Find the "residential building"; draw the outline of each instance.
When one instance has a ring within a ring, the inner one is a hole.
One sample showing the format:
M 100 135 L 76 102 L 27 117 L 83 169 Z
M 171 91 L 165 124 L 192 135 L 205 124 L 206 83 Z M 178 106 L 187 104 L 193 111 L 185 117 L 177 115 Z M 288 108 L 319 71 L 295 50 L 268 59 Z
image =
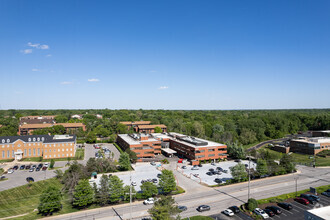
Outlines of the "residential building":
M 83 115 L 81 114 L 74 114 L 76 115 L 72 115 L 71 118 L 73 119 L 77 119 L 81 120 L 83 117 Z
M 176 154 L 198 163 L 202 160 L 208 160 L 223 159 L 227 158 L 227 146 L 223 144 L 218 143 L 202 139 L 188 136 L 176 133 L 154 133 L 152 134 L 122 134 L 118 135 L 117 142 L 124 150 L 128 148 L 137 153 L 137 156 L 139 160 L 146 158 L 154 157 L 162 151 L 168 155 Z
M 86 130 L 86 126 L 82 123 L 60 123 L 54 124 L 46 123 L 44 124 L 23 124 L 19 126 L 19 129 L 18 134 L 21 135 L 32 135 L 34 130 L 40 129 L 47 128 L 57 125 L 61 125 L 66 128 L 66 132 L 68 133 L 72 133 L 77 131 L 77 130 L 81 128 L 84 132 Z
M 325 130 L 321 131 L 312 131 L 312 136 L 315 137 L 330 137 L 330 130 Z
M 47 115 L 45 116 L 26 116 L 20 117 L 20 120 L 36 119 L 52 119 L 54 120 L 56 116 L 57 115 Z
M 318 153 L 324 150 L 330 150 L 330 138 L 324 137 L 314 137 L 310 138 L 302 137 L 302 138 L 290 140 L 290 151 L 292 152 L 296 152 L 300 153 L 309 154 L 313 155 Z
M 160 125 L 139 125 L 135 126 L 135 132 L 148 134 L 155 133 L 155 128 L 158 127 L 162 129 L 162 133 L 167 132 L 167 126 L 163 124 L 158 124 Z
M 26 136 L 0 136 L 0 160 L 7 159 L 12 159 L 19 160 L 23 158 L 39 157 L 43 157 L 44 159 L 73 157 L 75 156 L 76 140 L 76 136 L 64 135 L 56 135 L 52 136 L 48 135 L 30 135 Z

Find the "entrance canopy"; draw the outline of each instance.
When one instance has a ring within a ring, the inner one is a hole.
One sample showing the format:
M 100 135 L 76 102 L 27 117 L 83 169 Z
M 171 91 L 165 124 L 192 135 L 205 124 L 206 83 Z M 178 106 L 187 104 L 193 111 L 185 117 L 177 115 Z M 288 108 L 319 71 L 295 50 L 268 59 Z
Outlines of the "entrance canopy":
M 161 150 L 168 154 L 173 154 L 178 153 L 176 151 L 169 148 L 161 148 Z

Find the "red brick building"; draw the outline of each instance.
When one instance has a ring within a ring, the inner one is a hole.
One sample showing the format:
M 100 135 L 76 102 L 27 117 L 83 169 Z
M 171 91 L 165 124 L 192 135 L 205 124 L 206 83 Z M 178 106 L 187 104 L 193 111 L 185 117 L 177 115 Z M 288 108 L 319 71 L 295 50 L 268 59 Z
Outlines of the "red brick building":
M 76 131 L 81 128 L 84 132 L 86 130 L 86 126 L 82 123 L 59 123 L 55 124 L 45 123 L 43 124 L 25 124 L 19 125 L 19 129 L 18 134 L 21 135 L 32 135 L 34 130 L 40 129 L 47 128 L 57 125 L 61 125 L 65 128 L 67 133 L 71 133 Z
M 150 125 L 151 123 L 151 121 L 126 121 L 122 122 L 119 123 L 126 125 L 128 128 L 129 131 L 131 128 L 132 126 L 135 131 L 135 127 L 139 125 Z
M 138 125 L 135 127 L 135 131 L 139 133 L 143 133 L 148 134 L 155 133 L 155 128 L 158 127 L 162 129 L 162 133 L 166 133 L 167 131 L 167 126 L 163 125 L 164 124 L 160 124 L 158 125 Z
M 309 154 L 313 155 L 318 153 L 324 150 L 330 150 L 330 138 L 326 137 L 313 137 L 311 138 L 306 138 L 294 139 L 290 141 L 290 151 L 292 152 L 296 152 L 300 153 Z

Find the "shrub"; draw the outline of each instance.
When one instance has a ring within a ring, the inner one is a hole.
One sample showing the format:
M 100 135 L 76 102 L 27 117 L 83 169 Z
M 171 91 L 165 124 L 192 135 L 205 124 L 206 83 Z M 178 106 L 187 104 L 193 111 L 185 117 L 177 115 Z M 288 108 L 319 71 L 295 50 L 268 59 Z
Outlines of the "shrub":
M 247 205 L 247 209 L 250 211 L 252 211 L 256 208 L 258 207 L 258 203 L 257 200 L 253 199 L 255 198 L 250 198 L 248 201 Z

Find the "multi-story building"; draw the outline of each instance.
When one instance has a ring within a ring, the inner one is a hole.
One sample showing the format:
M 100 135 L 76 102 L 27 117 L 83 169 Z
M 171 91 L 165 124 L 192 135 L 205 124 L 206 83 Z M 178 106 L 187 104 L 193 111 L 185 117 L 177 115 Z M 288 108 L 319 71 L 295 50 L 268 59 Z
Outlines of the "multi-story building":
M 23 158 L 39 157 L 43 157 L 45 159 L 58 158 L 75 157 L 76 136 L 64 135 L 56 135 L 52 136 L 48 135 L 30 135 L 28 136 L 0 136 L 0 160 L 7 159 L 14 159 L 19 160 Z
M 177 154 L 190 160 L 198 163 L 202 160 L 209 160 L 222 159 L 227 158 L 227 146 L 223 144 L 218 143 L 202 139 L 188 136 L 176 133 L 155 133 L 153 134 L 131 134 L 133 135 L 122 134 L 118 135 L 117 142 L 123 149 L 129 148 L 136 153 L 139 160 L 143 158 L 150 157 L 154 157 L 155 155 L 160 153 L 160 150 L 164 151 L 164 153 Z M 151 154 L 154 152 L 154 155 Z
M 294 139 L 290 141 L 290 151 L 293 152 L 297 152 L 307 154 L 311 154 L 313 155 L 318 153 L 324 150 L 330 150 L 330 138 L 324 137 L 313 137 L 311 138 L 304 138 Z
M 119 134 L 117 137 L 117 143 L 125 150 L 128 148 L 136 153 L 137 157 L 140 162 L 142 158 L 151 158 L 155 157 L 155 155 L 161 154 L 161 141 L 156 139 L 149 135 L 143 134 Z
M 151 121 L 131 121 L 133 122 L 129 121 L 125 121 L 123 122 L 119 122 L 122 124 L 126 125 L 128 130 L 130 130 L 133 126 L 133 128 L 136 132 L 136 126 L 141 125 L 150 125 L 151 123 Z
M 137 125 L 135 128 L 135 132 L 148 134 L 155 133 L 155 128 L 158 127 L 162 129 L 162 133 L 167 132 L 167 128 L 166 125 L 162 124 L 158 124 L 160 125 Z
M 57 125 L 61 125 L 65 128 L 67 133 L 73 133 L 77 131 L 77 130 L 81 128 L 84 132 L 86 130 L 86 126 L 82 123 L 59 123 L 53 124 L 49 123 L 45 123 L 43 124 L 25 124 L 19 125 L 19 129 L 18 134 L 21 135 L 32 135 L 34 130 L 40 129 L 47 128 Z
M 57 115 L 49 115 L 47 116 L 26 116 L 20 117 L 20 120 L 39 119 L 50 119 L 54 120 L 56 116 Z
M 312 136 L 315 137 L 330 137 L 330 130 L 325 130 L 321 131 L 312 131 Z

